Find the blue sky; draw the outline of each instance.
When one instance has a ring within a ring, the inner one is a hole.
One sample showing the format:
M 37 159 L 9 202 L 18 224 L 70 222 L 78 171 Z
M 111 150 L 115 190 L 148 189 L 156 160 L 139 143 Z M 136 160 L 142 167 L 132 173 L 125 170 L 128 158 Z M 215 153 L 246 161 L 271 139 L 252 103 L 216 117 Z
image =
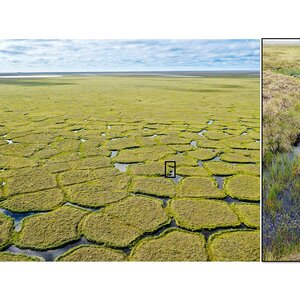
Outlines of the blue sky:
M 259 70 L 260 58 L 260 40 L 30 40 L 0 40 L 0 72 L 29 72 L 100 71 L 155 71 L 178 70 Z

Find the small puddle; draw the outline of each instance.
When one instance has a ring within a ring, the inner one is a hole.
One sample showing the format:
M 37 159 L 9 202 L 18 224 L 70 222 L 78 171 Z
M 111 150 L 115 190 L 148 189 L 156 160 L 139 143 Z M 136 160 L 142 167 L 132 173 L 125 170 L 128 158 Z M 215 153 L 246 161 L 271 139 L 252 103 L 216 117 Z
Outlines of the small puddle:
M 107 128 L 110 129 L 113 127 L 110 125 L 108 125 Z
M 17 231 L 17 232 L 21 230 L 21 226 L 23 219 L 27 217 L 38 213 L 40 214 L 43 212 L 35 212 L 19 213 L 15 213 L 5 209 L 0 208 L 0 211 L 4 214 L 12 218 L 13 218 L 14 222 L 15 231 Z
M 5 180 L 4 182 L 3 180 L 1 183 L 1 186 L 5 186 L 6 184 Z M 0 170 L 3 171 L 4 171 L 4 169 Z
M 179 175 L 175 175 L 177 176 L 174 178 L 169 178 L 172 179 L 173 182 L 177 184 L 180 182 L 183 177 Z
M 112 158 L 117 156 L 118 152 L 119 151 L 112 151 L 110 157 Z
M 190 145 L 195 146 L 193 147 L 197 147 L 197 142 L 193 140 L 194 141 L 191 141 Z
M 54 261 L 56 258 L 72 248 L 82 245 L 93 245 L 93 244 L 83 237 L 78 241 L 74 242 L 62 247 L 55 249 L 41 251 L 28 249 L 21 249 L 13 245 L 6 249 L 10 252 L 17 254 L 25 254 L 31 256 L 36 256 L 41 257 L 46 261 Z
M 155 134 L 151 136 L 148 137 L 150 138 L 154 138 L 158 136 L 159 135 Z
M 82 139 L 84 138 L 80 139 L 81 143 L 87 142 L 86 141 L 86 139 Z
M 11 140 L 7 140 L 5 141 L 9 144 L 13 144 L 13 141 Z
M 233 199 L 232 197 L 228 196 L 222 200 L 225 201 L 230 204 L 233 203 L 242 203 L 244 202 L 237 199 Z
M 212 120 L 210 120 L 206 123 L 209 125 L 213 124 L 214 121 Z
M 244 132 L 240 135 L 244 135 L 242 136 L 249 134 L 246 132 Z
M 122 172 L 126 172 L 127 168 L 129 165 L 130 164 L 120 163 L 114 163 L 114 167 L 121 171 Z
M 200 160 L 198 160 L 198 164 L 200 167 L 204 167 L 202 161 Z
M 224 177 L 220 176 L 212 176 L 216 179 L 218 186 L 219 189 L 223 189 L 224 181 Z
M 212 159 L 209 161 L 221 161 L 221 160 L 220 156 L 217 156 Z
M 203 130 L 199 132 L 198 133 L 199 136 L 205 136 L 203 135 L 206 131 L 207 133 L 207 130 Z
M 104 133 L 102 133 L 101 136 L 105 137 L 107 135 Z

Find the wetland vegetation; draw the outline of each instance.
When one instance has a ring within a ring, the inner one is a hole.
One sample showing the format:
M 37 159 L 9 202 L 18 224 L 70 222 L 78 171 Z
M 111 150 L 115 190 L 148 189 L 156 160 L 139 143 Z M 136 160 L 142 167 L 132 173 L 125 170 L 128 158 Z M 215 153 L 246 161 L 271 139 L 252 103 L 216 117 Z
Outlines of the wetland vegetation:
M 300 260 L 300 165 L 300 71 L 300 45 L 287 44 L 281 45 L 264 44 L 263 49 L 263 261 Z
M 57 78 L 0 78 L 0 184 L 0 261 L 237 261 L 260 261 L 260 242 L 259 232 L 260 222 L 259 196 L 260 155 L 259 76 L 239 76 L 235 74 L 201 77 L 157 76 L 65 76 Z M 176 161 L 177 178 L 165 178 L 165 161 Z M 296 135 L 292 129 L 290 135 Z

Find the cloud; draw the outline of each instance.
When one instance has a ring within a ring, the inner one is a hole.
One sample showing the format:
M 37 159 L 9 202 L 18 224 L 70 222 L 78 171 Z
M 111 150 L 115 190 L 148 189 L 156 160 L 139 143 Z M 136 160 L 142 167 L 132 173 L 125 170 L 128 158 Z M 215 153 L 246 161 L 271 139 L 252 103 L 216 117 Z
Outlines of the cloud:
M 121 71 L 140 70 L 144 71 L 163 70 L 201 70 L 242 69 L 259 69 L 260 45 L 259 40 L 0 40 L 0 72 L 69 71 Z

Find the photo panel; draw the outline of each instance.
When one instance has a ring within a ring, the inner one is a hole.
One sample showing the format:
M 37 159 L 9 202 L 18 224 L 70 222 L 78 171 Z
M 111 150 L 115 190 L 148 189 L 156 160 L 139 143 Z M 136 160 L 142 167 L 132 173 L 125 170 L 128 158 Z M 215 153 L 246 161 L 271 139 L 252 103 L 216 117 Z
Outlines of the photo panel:
M 300 43 L 300 39 L 273 39 L 264 38 L 262 42 L 262 133 L 263 137 L 262 160 L 262 189 L 263 193 L 262 198 L 263 203 L 262 210 L 262 261 L 300 261 L 300 155 Z
M 260 40 L 234 40 L 0 40 L 0 102 L 0 261 L 226 261 L 260 261 Z M 297 113 L 288 109 L 292 102 L 287 96 L 289 88 L 294 92 L 297 86 L 294 74 L 282 74 L 295 71 L 284 65 L 284 72 L 266 70 L 272 92 L 283 94 L 286 100 L 278 112 L 284 119 L 264 130 L 264 134 L 276 135 L 284 127 L 283 147 L 288 144 L 287 154 L 278 160 L 277 171 L 291 155 L 296 159 L 297 130 Z M 272 86 L 272 79 L 278 77 L 285 90 L 279 90 Z M 268 53 L 269 63 L 279 63 L 280 59 Z M 265 151 L 265 158 L 272 162 L 271 148 Z M 290 173 L 284 173 L 282 183 L 293 178 Z M 292 165 L 290 170 L 296 177 L 299 168 Z M 266 136 L 264 147 L 275 142 Z M 287 140 L 287 131 L 295 140 Z M 276 181 L 276 189 L 280 188 L 280 182 Z M 290 80 L 294 85 L 286 87 Z M 271 203 L 271 211 L 277 208 Z

